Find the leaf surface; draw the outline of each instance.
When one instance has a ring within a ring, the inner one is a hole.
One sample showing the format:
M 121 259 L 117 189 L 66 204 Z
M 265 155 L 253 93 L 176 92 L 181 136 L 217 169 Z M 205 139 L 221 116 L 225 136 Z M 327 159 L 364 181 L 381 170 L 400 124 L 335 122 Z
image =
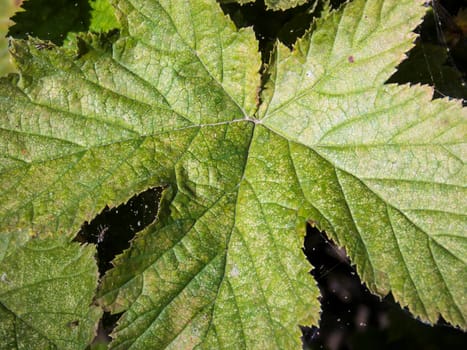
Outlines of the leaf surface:
M 410 1 L 393 4 L 387 1 L 356 1 L 317 25 L 315 32 L 300 41 L 293 53 L 281 46 L 277 51 L 269 90 L 261 111 L 262 123 L 294 144 L 292 155 L 304 193 L 310 203 L 320 214 L 313 219 L 345 247 L 363 279 L 372 290 L 384 295 L 391 291 L 402 305 L 410 305 L 410 310 L 423 319 L 435 323 L 440 312 L 452 322 L 465 327 L 467 306 L 464 294 L 465 286 L 458 278 L 467 276 L 465 267 L 467 248 L 465 243 L 466 211 L 466 112 L 460 105 L 443 100 L 430 101 L 433 93 L 431 88 L 416 86 L 379 85 L 389 78 L 402 54 L 410 48 L 413 38 L 404 31 L 396 32 L 387 29 L 416 24 L 420 15 Z M 313 178 L 313 168 L 326 174 L 326 185 Z M 340 198 L 328 204 L 323 198 Z M 356 17 L 366 19 L 352 24 Z
M 105 275 L 98 297 L 102 307 L 113 312 L 125 312 L 114 330 L 112 348 L 208 348 L 299 348 L 300 325 L 317 324 L 319 315 L 318 293 L 301 249 L 307 220 L 312 220 L 345 247 L 369 288 L 383 295 L 392 290 L 397 300 L 423 319 L 434 323 L 440 314 L 451 323 L 466 327 L 465 273 L 466 179 L 465 162 L 466 112 L 457 101 L 431 100 L 431 87 L 383 85 L 412 46 L 415 35 L 410 33 L 424 15 L 423 1 L 357 0 L 317 22 L 291 52 L 280 44 L 275 51 L 265 87 L 260 89 L 260 58 L 252 29 L 237 30 L 214 1 L 114 1 L 122 28 L 120 37 L 112 43 L 82 38 L 86 48 L 79 56 L 55 47 L 44 49 L 39 42 L 14 41 L 13 54 L 22 74 L 0 82 L 0 156 L 1 230 L 5 237 L 19 237 L 5 252 L 12 255 L 28 238 L 16 232 L 48 232 L 52 228 L 70 238 L 85 220 L 90 220 L 106 205 L 115 206 L 149 187 L 166 186 L 157 222 L 139 234 L 128 250 L 114 260 L 115 267 Z
M 63 238 L 54 239 L 49 237 L 45 239 L 34 238 L 10 254 L 2 258 L 0 264 L 0 336 L 2 349 L 84 349 L 92 340 L 101 311 L 98 307 L 91 305 L 97 282 L 97 269 L 93 258 L 94 250 L 90 247 L 81 247 L 75 243 L 66 243 Z M 4 250 L 4 241 L 0 246 Z
M 266 6 L 267 9 L 274 10 L 274 11 L 285 10 L 296 7 L 305 3 L 308 0 L 265 0 L 264 2 Z M 242 5 L 245 4 L 254 2 L 257 0 L 222 0 L 219 2 L 226 3 L 231 3 L 236 2 Z

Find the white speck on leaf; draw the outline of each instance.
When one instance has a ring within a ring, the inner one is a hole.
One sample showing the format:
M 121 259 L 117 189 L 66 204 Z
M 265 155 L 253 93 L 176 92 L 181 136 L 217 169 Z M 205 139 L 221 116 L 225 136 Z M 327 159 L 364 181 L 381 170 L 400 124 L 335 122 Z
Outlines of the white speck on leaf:
M 11 284 L 11 282 L 8 278 L 6 273 L 4 272 L 3 272 L 0 277 L 0 281 L 6 284 Z
M 230 272 L 230 277 L 238 277 L 239 275 L 239 271 L 236 265 L 234 265 Z

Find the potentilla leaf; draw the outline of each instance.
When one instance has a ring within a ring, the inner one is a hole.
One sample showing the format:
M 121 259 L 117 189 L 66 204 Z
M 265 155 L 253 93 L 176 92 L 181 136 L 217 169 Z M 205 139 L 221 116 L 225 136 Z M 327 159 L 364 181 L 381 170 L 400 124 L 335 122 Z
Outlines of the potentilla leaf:
M 21 73 L 0 81 L 0 228 L 4 237 L 16 237 L 4 249 L 4 256 L 13 256 L 29 242 L 25 232 L 35 232 L 39 239 L 51 231 L 68 239 L 107 205 L 115 206 L 149 187 L 165 186 L 157 222 L 137 235 L 130 248 L 114 260 L 114 268 L 105 274 L 96 301 L 111 313 L 124 312 L 112 335 L 111 349 L 271 348 L 300 348 L 300 325 L 318 324 L 319 314 L 318 291 L 301 248 L 307 220 L 312 220 L 346 248 L 364 281 L 381 296 L 391 291 L 399 302 L 423 320 L 435 322 L 440 314 L 453 324 L 466 328 L 467 303 L 464 295 L 466 275 L 466 153 L 467 113 L 457 101 L 433 100 L 431 87 L 384 85 L 416 38 L 410 31 L 419 24 L 425 11 L 422 0 L 355 0 L 316 23 L 291 51 L 279 44 L 274 52 L 265 86 L 260 85 L 260 57 L 252 28 L 237 30 L 213 0 L 121 0 L 114 3 L 121 26 L 120 36 L 81 36 L 77 53 L 33 40 L 13 42 L 13 54 Z

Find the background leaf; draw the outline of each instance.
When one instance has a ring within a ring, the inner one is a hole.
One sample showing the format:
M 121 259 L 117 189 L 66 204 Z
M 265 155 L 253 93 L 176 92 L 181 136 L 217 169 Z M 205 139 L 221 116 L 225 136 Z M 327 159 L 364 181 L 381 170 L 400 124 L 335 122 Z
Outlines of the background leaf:
M 10 57 L 8 51 L 8 41 L 6 37 L 7 32 L 10 24 L 10 18 L 13 14 L 16 9 L 15 0 L 0 0 L 0 76 L 6 75 L 6 74 L 14 71 L 14 68 L 11 62 Z
M 115 16 L 113 8 L 108 0 L 95 0 L 90 2 L 91 8 L 92 8 L 91 15 L 89 30 L 95 32 L 107 32 L 120 26 Z
M 89 30 L 91 7 L 88 0 L 78 0 L 74 1 L 58 0 L 52 2 L 44 0 L 27 0 L 22 5 L 23 11 L 18 12 L 12 19 L 15 23 L 9 30 L 9 35 L 18 38 L 25 38 L 31 36 L 51 41 L 60 46 L 66 38 L 68 33 L 75 33 Z

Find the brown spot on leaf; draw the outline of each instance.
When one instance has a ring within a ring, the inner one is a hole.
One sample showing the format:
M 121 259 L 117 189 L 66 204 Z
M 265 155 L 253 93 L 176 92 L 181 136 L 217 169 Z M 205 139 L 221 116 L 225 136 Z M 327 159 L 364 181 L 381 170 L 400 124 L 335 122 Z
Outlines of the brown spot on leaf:
M 67 327 L 72 328 L 76 328 L 79 324 L 79 320 L 75 320 L 67 323 Z

